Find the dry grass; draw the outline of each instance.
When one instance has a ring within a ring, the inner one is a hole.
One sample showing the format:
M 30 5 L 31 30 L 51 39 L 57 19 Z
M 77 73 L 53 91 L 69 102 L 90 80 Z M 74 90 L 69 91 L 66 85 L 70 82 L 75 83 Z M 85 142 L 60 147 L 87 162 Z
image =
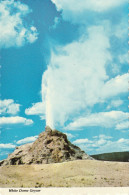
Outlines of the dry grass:
M 113 162 L 96 161 L 88 160 L 77 160 L 79 161 L 74 161 L 62 163 L 50 164 L 45 164 L 39 165 L 41 164 L 33 165 L 16 165 L 10 166 L 0 167 L 0 187 L 110 187 L 125 187 L 129 186 L 129 163 Z

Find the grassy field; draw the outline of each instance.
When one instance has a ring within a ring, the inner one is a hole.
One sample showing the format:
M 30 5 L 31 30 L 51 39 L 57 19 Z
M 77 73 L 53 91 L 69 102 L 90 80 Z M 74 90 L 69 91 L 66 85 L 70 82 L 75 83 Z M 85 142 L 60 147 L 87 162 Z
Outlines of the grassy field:
M 51 164 L 21 165 L 17 165 L 0 167 L 0 187 L 125 187 L 129 186 L 129 163 L 123 162 L 110 162 L 91 160 L 76 160 L 78 161 L 73 161 L 61 163 Z

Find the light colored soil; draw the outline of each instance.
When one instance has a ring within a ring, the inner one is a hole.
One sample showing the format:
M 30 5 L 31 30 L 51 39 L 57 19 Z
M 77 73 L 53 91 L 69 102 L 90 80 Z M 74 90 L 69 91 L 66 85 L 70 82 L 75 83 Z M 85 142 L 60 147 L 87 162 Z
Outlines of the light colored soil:
M 65 162 L 63 163 L 50 164 L 22 165 L 17 165 L 0 167 L 0 187 L 129 187 L 129 163 L 119 162 L 110 162 L 91 160 L 78 160 L 76 161 Z

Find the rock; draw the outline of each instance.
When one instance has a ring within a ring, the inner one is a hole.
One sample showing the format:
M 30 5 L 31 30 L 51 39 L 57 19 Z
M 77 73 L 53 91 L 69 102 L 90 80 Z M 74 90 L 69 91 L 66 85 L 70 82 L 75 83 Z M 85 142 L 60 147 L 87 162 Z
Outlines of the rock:
M 4 160 L 1 160 L 0 162 L 0 166 L 2 166 L 4 162 Z
M 17 147 L 15 151 L 11 154 L 8 157 L 2 164 L 3 166 L 6 165 L 10 165 L 29 164 L 37 164 L 56 163 L 63 162 L 80 159 L 92 159 L 90 160 L 94 159 L 88 155 L 78 147 L 74 145 L 69 141 L 68 140 L 66 134 L 56 130 L 52 130 L 48 125 L 45 129 L 45 131 L 41 133 L 34 143 L 22 145 L 22 146 Z
M 4 161 L 3 165 L 12 165 L 25 164 L 29 164 L 29 163 L 31 159 L 31 155 L 29 151 L 32 145 L 32 143 L 28 144 L 27 144 L 17 147 L 16 147 L 15 151 L 11 154 L 9 154 L 8 158 L 5 160 Z

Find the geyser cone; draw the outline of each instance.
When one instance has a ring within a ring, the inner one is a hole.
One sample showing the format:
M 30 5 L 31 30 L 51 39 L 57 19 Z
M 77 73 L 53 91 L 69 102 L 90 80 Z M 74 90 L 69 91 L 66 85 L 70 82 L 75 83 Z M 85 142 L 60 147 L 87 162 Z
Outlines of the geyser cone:
M 74 145 L 69 141 L 68 140 L 66 134 L 56 130 L 52 130 L 49 126 L 46 126 L 45 131 L 41 133 L 34 143 L 24 145 L 17 147 L 15 151 L 11 154 L 10 154 L 6 160 L 4 160 L 3 165 L 30 164 L 41 164 L 52 163 L 56 163 L 74 160 L 80 159 L 81 160 L 89 159 L 93 159 L 93 158 L 89 156 L 83 151 L 78 147 Z
M 51 126 L 46 125 L 45 130 L 47 132 L 51 132 L 52 130 L 53 129 L 49 127 Z

